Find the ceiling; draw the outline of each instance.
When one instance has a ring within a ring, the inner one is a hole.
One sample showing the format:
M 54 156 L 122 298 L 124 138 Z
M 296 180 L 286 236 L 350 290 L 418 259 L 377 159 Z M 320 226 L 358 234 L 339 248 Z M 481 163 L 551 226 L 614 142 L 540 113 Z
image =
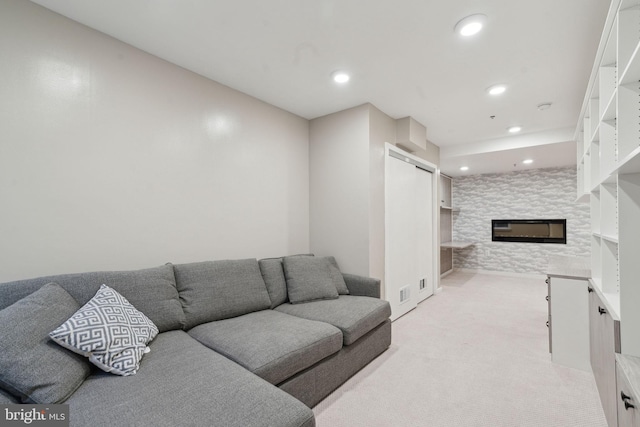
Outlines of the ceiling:
M 39 4 L 154 55 L 298 115 L 310 119 L 369 102 L 394 118 L 411 116 L 426 126 L 428 140 L 441 147 L 442 170 L 451 175 L 460 174 L 459 165 L 481 155 L 478 165 L 494 164 L 504 166 L 501 151 L 510 150 L 510 154 L 528 155 L 520 150 L 538 146 L 530 153 L 546 157 L 535 162 L 536 167 L 548 167 L 547 162 L 567 153 L 566 142 L 572 139 L 608 9 L 608 0 L 395 0 L 215 0 L 31 0 Z M 485 29 L 475 37 L 463 38 L 452 31 L 458 19 L 479 12 L 488 16 Z M 334 70 L 349 71 L 352 80 L 340 86 L 329 78 Z M 508 84 L 508 91 L 500 97 L 490 97 L 484 90 L 496 83 Z M 515 139 L 505 130 L 512 125 L 522 125 L 523 131 Z M 539 112 L 537 104 L 552 103 L 551 108 Z M 575 148 L 573 154 L 566 164 L 575 164 Z M 479 173 L 469 162 L 469 173 Z M 494 147 L 479 153 L 478 147 Z

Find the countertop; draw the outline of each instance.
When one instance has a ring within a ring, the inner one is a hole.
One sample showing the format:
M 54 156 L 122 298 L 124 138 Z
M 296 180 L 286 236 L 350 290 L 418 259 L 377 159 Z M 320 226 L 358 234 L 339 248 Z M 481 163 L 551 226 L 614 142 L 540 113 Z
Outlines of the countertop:
M 459 249 L 463 249 L 474 245 L 474 243 L 472 242 L 455 241 L 451 241 L 449 242 L 444 242 L 440 244 L 441 249 L 442 248 Z
M 576 279 L 591 279 L 590 258 L 586 257 L 574 257 L 568 256 L 556 255 L 550 257 L 547 269 L 547 275 L 551 277 L 558 277 Z

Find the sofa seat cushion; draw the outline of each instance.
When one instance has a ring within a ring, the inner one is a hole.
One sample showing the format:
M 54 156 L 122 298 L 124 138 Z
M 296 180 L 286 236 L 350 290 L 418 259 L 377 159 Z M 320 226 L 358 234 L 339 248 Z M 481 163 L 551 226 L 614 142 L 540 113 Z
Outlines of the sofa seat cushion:
M 278 384 L 319 361 L 339 351 L 342 347 L 342 335 L 339 329 L 326 323 L 313 321 L 270 310 L 265 310 L 233 318 L 200 325 L 188 331 L 190 335 L 208 347 L 226 356 L 272 384 Z
M 299 304 L 282 304 L 274 310 L 306 319 L 325 322 L 339 328 L 342 332 L 344 339 L 344 345 L 349 345 L 390 317 L 391 311 L 389 303 L 379 299 L 359 296 L 341 295 L 338 299 L 313 301 Z
M 152 351 L 143 358 L 140 369 L 136 375 L 127 377 L 114 376 L 100 371 L 90 376 L 66 403 L 70 406 L 71 426 L 198 426 L 202 425 L 239 427 L 296 426 L 311 427 L 315 424 L 312 411 L 303 404 L 283 391 L 252 374 L 235 363 L 203 346 L 183 331 L 171 331 L 158 335 L 150 345 Z
M 21 403 L 18 398 L 17 398 L 11 394 L 1 389 L 0 390 L 0 404 L 8 404 Z

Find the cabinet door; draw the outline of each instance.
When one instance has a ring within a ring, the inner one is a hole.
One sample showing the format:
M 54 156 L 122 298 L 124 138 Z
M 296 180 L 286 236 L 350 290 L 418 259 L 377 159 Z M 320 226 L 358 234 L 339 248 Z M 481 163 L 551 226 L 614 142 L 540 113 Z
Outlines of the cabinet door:
M 547 294 L 546 298 L 548 307 L 548 319 L 546 323 L 547 329 L 548 327 L 549 341 L 549 353 L 552 353 L 552 328 L 551 305 L 551 299 L 550 301 L 551 293 L 551 287 L 550 282 L 551 278 L 547 277 L 546 281 L 545 281 L 547 285 Z
M 589 318 L 588 309 L 589 305 L 586 281 L 566 278 L 550 277 L 550 296 L 549 300 L 550 308 L 550 320 L 552 360 L 557 363 L 574 368 L 590 372 L 589 325 L 588 327 Z
M 452 180 L 448 177 L 440 174 L 440 206 L 447 207 L 451 207 L 452 195 Z
M 640 402 L 637 397 L 633 392 L 626 375 L 621 367 L 617 363 L 616 367 L 617 375 L 617 394 L 616 392 L 617 401 L 618 427 L 640 427 L 640 410 L 638 406 Z
M 590 287 L 589 300 L 590 344 L 590 355 L 591 365 L 603 408 L 609 427 L 617 426 L 617 411 L 615 357 L 618 328 L 599 296 L 593 287 Z

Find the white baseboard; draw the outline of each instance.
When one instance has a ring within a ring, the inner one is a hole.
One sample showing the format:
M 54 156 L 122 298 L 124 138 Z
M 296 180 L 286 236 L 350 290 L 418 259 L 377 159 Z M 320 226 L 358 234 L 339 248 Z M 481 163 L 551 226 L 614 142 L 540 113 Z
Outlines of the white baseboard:
M 543 274 L 527 273 L 508 272 L 500 271 L 494 271 L 477 269 L 457 268 L 456 267 L 455 271 L 478 274 L 484 274 L 504 276 L 511 277 L 532 278 L 537 279 L 545 279 L 547 276 Z

